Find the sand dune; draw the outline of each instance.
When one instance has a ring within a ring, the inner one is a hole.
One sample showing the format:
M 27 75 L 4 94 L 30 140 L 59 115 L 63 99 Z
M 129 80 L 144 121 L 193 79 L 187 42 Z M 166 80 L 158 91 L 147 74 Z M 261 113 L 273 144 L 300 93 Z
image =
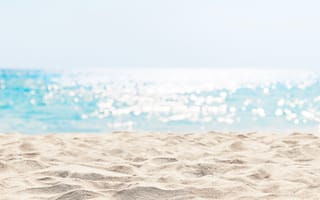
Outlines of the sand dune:
M 97 134 L 63 134 L 30 136 L 15 134 L 0 134 L 0 200 L 20 199 L 79 200 L 93 199 L 136 200 L 149 200 L 156 199 L 160 200 L 249 199 L 320 199 L 320 138 L 314 135 L 297 133 L 286 135 L 248 133 L 244 134 L 231 133 L 227 134 L 213 132 L 205 134 L 163 134 L 129 133 Z

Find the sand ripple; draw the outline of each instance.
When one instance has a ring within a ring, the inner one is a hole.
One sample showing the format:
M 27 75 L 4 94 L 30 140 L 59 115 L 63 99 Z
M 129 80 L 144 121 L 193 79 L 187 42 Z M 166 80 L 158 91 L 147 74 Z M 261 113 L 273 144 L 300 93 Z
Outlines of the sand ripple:
M 22 199 L 43 200 L 84 200 L 88 199 L 141 200 L 186 200 L 225 199 L 231 200 L 242 199 L 320 199 L 320 139 L 316 135 L 297 133 L 288 135 L 260 134 L 251 133 L 243 134 L 226 134 L 213 132 L 205 134 L 161 134 L 123 133 L 117 133 L 100 135 L 92 134 L 66 134 L 29 136 L 14 134 L 0 134 L 0 200 Z

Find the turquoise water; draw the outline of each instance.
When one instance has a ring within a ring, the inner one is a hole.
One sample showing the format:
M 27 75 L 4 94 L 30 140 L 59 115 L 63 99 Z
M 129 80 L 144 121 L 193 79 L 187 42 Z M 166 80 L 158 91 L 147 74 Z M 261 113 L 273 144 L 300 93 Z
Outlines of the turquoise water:
M 266 132 L 270 131 L 281 132 L 301 131 L 320 132 L 320 80 L 318 75 L 312 72 L 284 70 L 276 71 L 266 71 L 246 69 L 240 70 L 213 70 L 205 69 L 197 70 L 171 69 L 153 70 L 137 69 L 133 71 L 123 69 L 119 70 L 65 71 L 25 70 L 1 69 L 0 74 L 0 132 L 39 133 L 74 132 L 110 132 L 118 130 L 164 132 L 195 132 L 218 131 L 251 131 Z

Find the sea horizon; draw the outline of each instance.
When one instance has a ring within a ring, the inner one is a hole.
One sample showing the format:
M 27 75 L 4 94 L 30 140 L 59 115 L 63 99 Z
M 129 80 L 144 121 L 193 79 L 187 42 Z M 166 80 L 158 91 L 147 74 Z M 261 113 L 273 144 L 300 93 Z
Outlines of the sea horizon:
M 91 132 L 104 133 L 116 131 L 173 132 L 205 132 L 212 131 L 235 132 L 307 132 L 318 133 L 320 129 L 320 97 L 316 89 L 320 86 L 320 75 L 312 69 L 275 69 L 233 68 L 224 69 L 220 68 L 168 68 L 164 69 L 156 68 L 126 68 L 114 69 L 98 68 L 88 69 L 0 69 L 0 111 L 3 122 L 0 127 L 0 132 L 41 133 Z

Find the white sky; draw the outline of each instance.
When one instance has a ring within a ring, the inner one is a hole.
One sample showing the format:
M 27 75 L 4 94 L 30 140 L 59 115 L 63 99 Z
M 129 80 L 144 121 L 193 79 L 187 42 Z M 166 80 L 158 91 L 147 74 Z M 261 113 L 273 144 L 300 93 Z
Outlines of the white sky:
M 102 0 L 0 0 L 0 68 L 19 67 L 42 67 L 49 68 L 60 67 L 64 68 L 73 67 L 253 67 L 257 68 L 276 67 L 316 68 L 320 66 L 320 2 L 315 0 L 240 0 Z

